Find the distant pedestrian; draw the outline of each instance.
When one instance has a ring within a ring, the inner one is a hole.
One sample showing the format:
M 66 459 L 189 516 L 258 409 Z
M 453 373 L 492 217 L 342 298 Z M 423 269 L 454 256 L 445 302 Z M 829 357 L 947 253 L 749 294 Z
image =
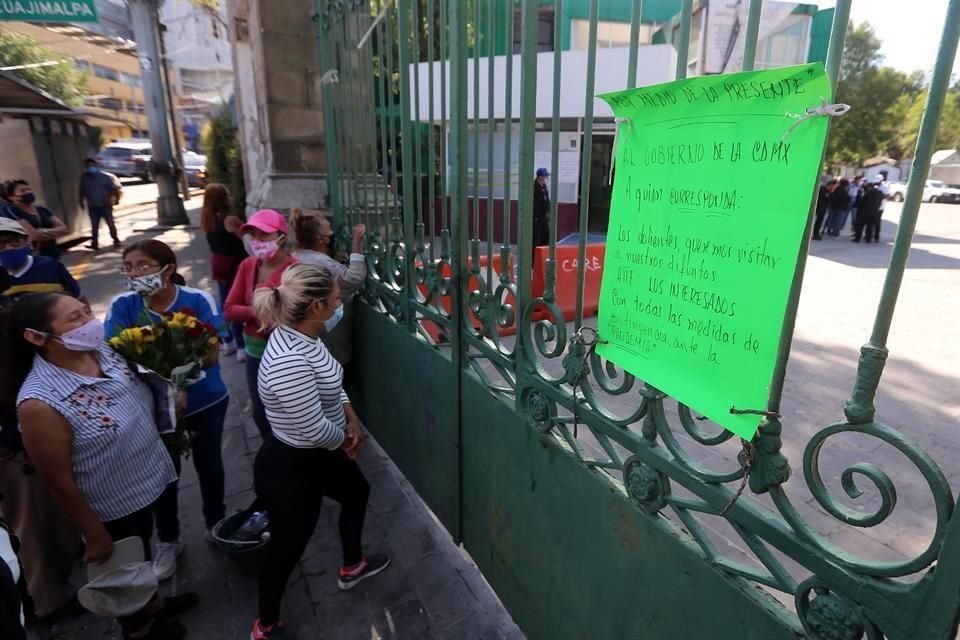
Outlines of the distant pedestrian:
M 322 215 L 305 213 L 301 210 L 294 209 L 290 221 L 298 247 L 294 254 L 298 261 L 326 268 L 338 283 L 344 310 L 344 319 L 334 330 L 321 334 L 321 339 L 330 352 L 348 372 L 352 358 L 352 321 L 353 297 L 364 285 L 367 272 L 363 249 L 363 238 L 366 230 L 363 224 L 353 227 L 352 243 L 347 264 L 338 261 L 334 243 L 335 235 L 329 219 Z
M 856 220 L 853 242 L 860 242 L 862 237 L 868 243 L 877 239 L 879 234 L 878 229 L 880 222 L 882 204 L 885 196 L 882 189 L 880 189 L 877 183 L 871 183 L 866 185 L 858 200 Z
M 841 179 L 838 185 L 832 192 L 829 199 L 828 205 L 827 224 L 827 234 L 834 237 L 839 236 L 842 220 L 848 209 L 851 199 L 849 193 L 849 181 L 846 179 Z
M 255 461 L 254 480 L 257 497 L 269 512 L 271 535 L 259 582 L 259 615 L 250 637 L 255 640 L 284 637 L 279 608 L 288 578 L 303 553 L 316 527 L 324 496 L 340 502 L 339 529 L 343 560 L 338 572 L 338 587 L 345 591 L 388 568 L 391 559 L 386 555 L 363 555 L 361 540 L 370 487 L 356 461 L 363 443 L 362 425 L 342 387 L 343 370 L 319 339 L 323 330 L 331 331 L 343 317 L 339 288 L 329 271 L 313 265 L 297 264 L 286 270 L 278 284 L 257 291 L 254 307 L 262 323 L 276 327 L 270 336 L 260 368 L 258 384 L 274 436 L 265 441 Z
M 33 255 L 27 233 L 19 223 L 7 218 L 0 218 L 0 263 L 7 274 L 0 289 L 0 294 L 12 301 L 28 293 L 64 292 L 76 297 L 80 297 L 80 289 L 76 281 L 62 263 L 54 259 L 40 255 Z
M 113 554 L 114 542 L 132 536 L 140 537 L 147 557 L 153 525 L 153 505 L 177 473 L 160 438 L 153 414 L 154 399 L 150 389 L 132 373 L 126 362 L 103 343 L 104 328 L 85 303 L 63 294 L 36 294 L 17 301 L 0 316 L 0 401 L 16 400 L 24 445 L 31 462 L 48 485 L 61 511 L 82 534 L 86 542 L 85 559 L 90 564 L 104 564 Z M 176 615 L 196 605 L 198 596 L 186 593 L 164 599 L 154 590 L 136 612 L 118 618 L 125 638 L 179 640 L 187 633 L 183 626 L 162 618 Z
M 225 306 L 227 296 L 235 280 L 239 265 L 247 256 L 239 231 L 243 218 L 235 213 L 232 198 L 227 188 L 223 184 L 211 183 L 205 189 L 200 221 L 200 226 L 204 233 L 211 253 L 211 263 L 212 277 L 217 284 L 221 306 Z M 224 343 L 221 355 L 226 356 L 236 354 L 237 362 L 244 362 L 246 358 L 243 331 L 243 323 L 235 322 L 230 325 L 231 329 L 230 336 Z
M 169 246 L 159 240 L 149 239 L 128 246 L 123 253 L 123 269 L 130 292 L 113 299 L 105 321 L 105 331 L 108 338 L 116 336 L 124 329 L 139 327 L 159 321 L 164 312 L 189 311 L 201 321 L 213 326 L 224 335 L 228 330 L 214 298 L 205 291 L 187 287 L 177 271 L 176 255 Z M 199 481 L 207 539 L 211 541 L 210 529 L 225 516 L 224 495 L 224 470 L 221 453 L 222 436 L 229 398 L 228 390 L 222 378 L 216 350 L 203 364 L 204 378 L 187 387 L 187 406 L 181 419 L 182 425 L 191 439 L 191 456 Z M 180 537 L 178 482 L 174 480 L 154 504 L 158 540 L 153 566 L 157 578 L 162 581 L 171 577 L 176 569 L 177 559 L 183 549 Z M 175 454 L 173 461 L 176 472 L 180 474 L 181 457 Z
M 534 185 L 533 206 L 534 213 L 533 228 L 533 246 L 548 246 L 550 241 L 550 229 L 549 225 L 551 205 L 550 195 L 547 183 L 551 173 L 545 168 L 537 168 Z
M 874 183 L 877 189 L 880 190 L 883 195 L 877 216 L 876 224 L 874 228 L 874 241 L 879 243 L 879 238 L 881 225 L 881 221 L 885 208 L 886 201 L 891 196 L 886 174 L 880 173 L 875 178 Z
M 85 162 L 85 173 L 81 178 L 79 192 L 79 203 L 81 208 L 87 207 L 91 225 L 91 241 L 86 247 L 95 251 L 99 249 L 99 229 L 101 220 L 107 224 L 114 246 L 120 246 L 121 242 L 118 235 L 113 216 L 113 208 L 118 201 L 120 190 L 119 180 L 114 176 L 100 169 L 96 160 L 89 157 Z
M 270 426 L 261 401 L 257 385 L 257 375 L 261 357 L 266 346 L 267 336 L 265 329 L 253 310 L 254 291 L 260 287 L 277 287 L 284 271 L 297 261 L 286 249 L 287 223 L 281 214 L 272 210 L 261 210 L 252 215 L 248 221 L 240 227 L 240 234 L 244 236 L 252 254 L 241 263 L 225 304 L 224 311 L 227 322 L 244 322 L 244 339 L 246 355 L 246 378 L 254 422 L 265 441 L 271 438 Z
M 847 219 L 855 213 L 856 202 L 864 182 L 862 176 L 856 176 L 848 187 L 848 193 L 850 197 L 850 201 L 846 210 L 841 218 L 839 226 L 839 232 L 842 232 L 846 225 Z M 851 227 L 853 226 L 854 222 L 851 222 Z
M 40 255 L 59 260 L 61 253 L 56 239 L 68 234 L 69 230 L 59 217 L 45 207 L 36 204 L 36 195 L 27 181 L 22 179 L 7 180 L 4 186 L 4 192 L 8 203 L 0 209 L 0 216 L 18 221 L 26 233 L 36 252 Z
M 830 196 L 832 192 L 836 187 L 839 182 L 835 179 L 831 179 L 825 184 L 821 184 L 818 191 L 816 206 L 816 213 L 812 239 L 818 241 L 823 239 L 821 234 L 828 209 Z

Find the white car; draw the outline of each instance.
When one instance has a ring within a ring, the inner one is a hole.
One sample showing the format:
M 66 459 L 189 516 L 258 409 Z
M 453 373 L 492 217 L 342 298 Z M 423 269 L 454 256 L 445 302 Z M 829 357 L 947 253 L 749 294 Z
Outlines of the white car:
M 954 188 L 939 180 L 927 180 L 923 191 L 922 200 L 928 202 L 960 203 L 960 189 Z M 907 186 L 904 182 L 889 183 L 890 198 L 898 202 L 902 202 L 905 197 Z

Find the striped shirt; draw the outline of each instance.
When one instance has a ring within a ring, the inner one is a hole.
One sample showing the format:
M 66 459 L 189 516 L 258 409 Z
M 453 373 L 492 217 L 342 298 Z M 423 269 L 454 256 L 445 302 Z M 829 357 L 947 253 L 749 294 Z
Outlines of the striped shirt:
M 18 395 L 17 404 L 32 399 L 42 402 L 61 414 L 72 427 L 72 470 L 76 484 L 98 517 L 105 522 L 128 516 L 152 504 L 177 476 L 169 455 L 159 436 L 153 414 L 154 401 L 151 392 L 131 371 L 124 360 L 105 345 L 97 351 L 103 378 L 91 378 L 53 365 L 39 355 L 35 356 L 32 368 Z
M 345 437 L 346 418 L 342 405 L 350 402 L 342 387 L 343 369 L 318 338 L 312 338 L 287 326 L 280 326 L 271 333 L 259 367 L 258 388 L 274 436 L 282 442 L 296 448 L 323 448 L 334 450 L 340 447 Z

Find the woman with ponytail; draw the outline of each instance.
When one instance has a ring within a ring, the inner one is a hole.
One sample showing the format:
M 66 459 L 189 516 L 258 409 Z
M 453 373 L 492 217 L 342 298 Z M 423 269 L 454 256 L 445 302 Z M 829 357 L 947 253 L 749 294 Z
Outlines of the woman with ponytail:
M 366 276 L 366 266 L 363 250 L 364 224 L 356 225 L 353 229 L 351 250 L 347 265 L 338 261 L 335 251 L 335 234 L 329 219 L 321 215 L 294 209 L 290 219 L 297 245 L 294 255 L 298 261 L 322 267 L 329 271 L 339 286 L 345 312 L 344 321 L 333 331 L 324 333 L 321 338 L 332 354 L 349 373 L 352 356 L 352 323 L 353 297 L 363 286 Z
M 323 331 L 332 331 L 342 318 L 343 307 L 337 282 L 326 269 L 298 263 L 285 271 L 278 286 L 258 289 L 253 306 L 263 325 L 274 326 L 259 368 L 258 385 L 273 437 L 265 441 L 255 461 L 254 476 L 257 498 L 270 514 L 271 536 L 259 583 L 259 615 L 250 637 L 255 640 L 283 637 L 283 626 L 279 618 L 279 607 L 288 577 L 302 555 L 315 529 L 324 495 L 341 504 L 339 527 L 343 558 L 337 586 L 345 591 L 388 568 L 389 556 L 362 554 L 361 537 L 370 487 L 355 461 L 362 447 L 362 426 L 342 386 L 343 369 L 319 339 Z
M 193 313 L 200 321 L 215 327 L 223 339 L 230 333 L 214 299 L 207 291 L 187 287 L 177 270 L 176 255 L 168 245 L 156 239 L 149 239 L 130 245 L 124 250 L 122 269 L 129 292 L 116 297 L 112 302 L 106 318 L 106 334 L 108 338 L 119 335 L 123 330 L 148 325 L 160 320 L 162 314 L 180 311 Z M 211 528 L 225 516 L 224 493 L 224 470 L 221 453 L 221 442 L 229 399 L 228 390 L 222 378 L 218 351 L 214 351 L 203 364 L 204 378 L 186 388 L 187 406 L 181 420 L 191 441 L 191 457 L 198 476 L 201 492 L 203 514 L 209 541 Z M 170 578 L 176 570 L 177 558 L 182 552 L 178 511 L 178 486 L 175 480 L 156 504 L 156 517 L 158 540 L 153 562 L 154 571 L 160 581 Z M 181 468 L 180 455 L 175 455 L 173 460 L 178 476 Z

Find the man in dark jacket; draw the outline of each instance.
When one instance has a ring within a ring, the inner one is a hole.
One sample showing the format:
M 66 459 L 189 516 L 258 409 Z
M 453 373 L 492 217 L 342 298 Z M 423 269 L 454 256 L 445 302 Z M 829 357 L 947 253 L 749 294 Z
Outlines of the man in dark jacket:
M 815 221 L 813 232 L 813 240 L 822 240 L 821 233 L 828 208 L 831 191 L 837 187 L 837 179 L 831 179 L 825 184 L 820 185 L 817 199 Z
M 881 210 L 885 196 L 883 191 L 876 183 L 869 183 L 861 192 L 857 202 L 857 213 L 855 223 L 855 235 L 852 241 L 858 243 L 865 232 L 865 242 L 870 244 L 871 240 L 878 241 L 878 232 L 881 214 Z
M 87 207 L 91 225 L 92 241 L 87 247 L 97 251 L 99 247 L 99 229 L 101 220 L 106 222 L 115 246 L 119 246 L 120 242 L 113 216 L 113 207 L 120 191 L 118 180 L 111 174 L 101 171 L 95 159 L 90 158 L 85 161 L 86 170 L 81 179 L 79 191 L 79 201 L 81 208 Z
M 533 236 L 533 247 L 549 245 L 549 222 L 551 205 L 549 192 L 547 186 L 547 179 L 551 176 L 547 168 L 537 168 L 534 186 L 534 213 Z

